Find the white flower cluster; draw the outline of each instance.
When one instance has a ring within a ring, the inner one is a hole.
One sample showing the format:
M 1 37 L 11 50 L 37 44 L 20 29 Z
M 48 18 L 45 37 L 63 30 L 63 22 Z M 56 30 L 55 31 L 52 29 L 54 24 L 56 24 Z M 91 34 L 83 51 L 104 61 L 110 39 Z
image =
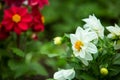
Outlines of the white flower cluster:
M 94 54 L 98 53 L 98 51 L 96 45 L 97 42 L 99 38 L 102 39 L 104 39 L 104 27 L 101 23 L 99 19 L 97 19 L 94 15 L 90 15 L 89 18 L 86 18 L 82 20 L 85 22 L 85 26 L 84 24 L 83 27 L 84 28 L 78 27 L 76 30 L 75 34 L 70 34 L 70 41 L 71 39 L 73 53 L 75 57 L 79 58 L 84 65 L 88 66 L 89 62 L 89 61 L 93 60 L 92 54 Z M 73 69 L 70 69 L 66 70 L 61 70 L 55 73 L 54 75 L 54 79 L 57 80 L 72 80 L 70 79 L 74 78 L 75 74 L 75 71 Z M 111 33 L 106 37 L 111 38 L 115 38 L 117 35 L 120 39 L 120 27 L 117 25 L 116 24 L 114 28 L 114 26 L 109 26 L 105 28 Z M 114 42 L 114 48 L 116 49 L 120 49 L 120 40 L 118 40 Z
M 93 54 L 97 53 L 97 48 L 93 42 L 93 41 L 98 39 L 100 37 L 102 40 L 104 37 L 104 28 L 101 23 L 99 19 L 98 19 L 93 15 L 92 17 L 90 14 L 89 18 L 86 18 L 82 20 L 87 23 L 82 27 L 84 28 L 78 27 L 77 29 L 75 33 L 76 34 L 70 34 L 70 38 L 72 45 L 73 53 L 75 56 L 76 57 L 80 59 L 83 63 L 84 64 L 87 66 L 88 65 L 88 61 L 92 60 L 93 58 L 91 54 Z
M 73 54 L 74 54 L 76 58 L 77 57 L 84 63 L 82 64 L 88 65 L 88 61 L 93 59 L 91 55 L 92 54 L 93 54 L 97 53 L 97 49 L 94 43 L 93 44 L 93 40 L 97 40 L 99 38 L 104 39 L 104 26 L 102 26 L 102 25 L 99 19 L 98 19 L 93 15 L 91 16 L 90 14 L 89 18 L 86 18 L 82 20 L 87 23 L 82 27 L 84 28 L 78 27 L 77 29 L 75 33 L 76 34 L 70 34 L 70 39 L 72 44 Z M 105 28 L 111 33 L 108 36 L 108 38 L 115 38 L 117 35 L 120 39 L 120 28 L 119 26 L 115 24 L 115 28 L 114 26 L 109 26 Z M 120 40 L 118 40 L 114 42 L 114 49 L 120 49 Z

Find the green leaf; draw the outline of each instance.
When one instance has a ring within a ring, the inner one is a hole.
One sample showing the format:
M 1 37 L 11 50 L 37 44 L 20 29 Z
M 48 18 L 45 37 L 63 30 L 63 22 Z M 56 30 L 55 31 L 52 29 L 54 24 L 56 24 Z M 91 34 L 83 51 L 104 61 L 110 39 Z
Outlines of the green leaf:
M 49 75 L 48 74 L 46 70 L 41 64 L 36 62 L 31 62 L 33 63 L 29 63 L 31 64 L 29 65 L 32 70 L 33 70 L 38 74 L 45 76 Z
M 65 32 L 64 36 L 68 38 L 70 38 L 70 34 L 66 34 Z
M 41 44 L 39 41 L 29 41 L 31 42 L 27 42 L 25 52 L 30 53 L 31 52 L 38 53 L 41 47 L 40 48 Z
M 14 73 L 14 78 L 16 78 L 26 74 L 29 70 L 28 66 L 24 63 L 22 62 L 16 62 L 12 60 L 9 60 L 8 65 L 10 68 Z
M 84 80 L 96 80 L 96 79 L 88 74 L 84 73 L 79 76 Z
M 120 73 L 120 66 L 115 66 L 117 65 L 113 66 L 109 69 L 109 74 L 110 76 L 114 76 Z
M 114 64 L 120 65 L 120 54 L 118 53 L 117 53 L 113 61 L 113 65 Z
M 13 52 L 14 53 L 18 56 L 20 57 L 24 57 L 25 55 L 23 51 L 17 48 L 11 48 L 11 49 Z

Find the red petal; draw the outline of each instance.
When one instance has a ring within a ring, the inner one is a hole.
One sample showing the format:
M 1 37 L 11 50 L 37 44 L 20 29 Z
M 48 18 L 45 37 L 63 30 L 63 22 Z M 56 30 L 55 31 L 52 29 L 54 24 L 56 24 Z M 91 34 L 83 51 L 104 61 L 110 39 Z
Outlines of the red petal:
M 7 17 L 11 18 L 12 16 L 12 12 L 11 14 L 10 10 L 5 10 L 4 13 L 4 17 L 9 18 Z
M 23 16 L 21 21 L 24 22 L 31 22 L 32 20 L 32 16 L 29 14 L 25 14 L 27 15 Z
M 22 16 L 26 15 L 27 11 L 28 12 L 26 8 L 19 8 L 19 12 L 18 13 Z
M 13 14 L 16 14 L 19 9 L 19 8 L 14 6 L 11 8 L 11 12 L 13 12 Z
M 20 35 L 22 31 L 21 30 L 20 28 L 16 27 L 15 26 L 14 30 L 16 33 L 16 34 Z
M 40 24 L 34 26 L 34 31 L 43 31 L 44 29 L 44 25 Z
M 10 23 L 6 24 L 5 28 L 6 28 L 7 31 L 11 31 L 14 25 L 14 23 Z
M 24 31 L 26 31 L 28 29 L 28 25 L 26 23 L 22 23 L 22 22 L 18 24 L 19 28 Z

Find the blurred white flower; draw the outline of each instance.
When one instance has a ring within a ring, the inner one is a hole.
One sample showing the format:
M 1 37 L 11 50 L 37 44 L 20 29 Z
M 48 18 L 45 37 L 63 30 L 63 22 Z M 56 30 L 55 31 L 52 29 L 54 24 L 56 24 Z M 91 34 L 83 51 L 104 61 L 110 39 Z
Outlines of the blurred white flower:
M 104 37 L 104 28 L 101 23 L 99 19 L 97 19 L 94 15 L 90 15 L 89 18 L 87 18 L 83 19 L 84 23 L 85 21 L 86 23 L 84 26 L 85 29 L 89 28 L 91 31 L 95 31 L 99 38 L 100 37 L 102 40 Z
M 26 0 L 22 3 L 25 5 L 28 5 L 28 0 Z
M 115 26 L 109 26 L 105 28 L 111 33 L 109 34 L 113 35 L 120 36 L 120 28 L 116 23 Z
M 113 39 L 117 37 L 120 37 L 120 28 L 116 23 L 115 26 L 109 26 L 105 28 L 111 33 L 109 35 L 108 33 L 108 38 L 112 38 Z M 120 40 L 116 40 L 114 43 L 114 49 L 117 49 L 115 50 L 120 49 Z
M 78 27 L 75 34 L 70 34 L 70 39 L 72 44 L 73 54 L 77 57 L 86 65 L 86 61 L 88 60 L 92 60 L 93 59 L 91 54 L 93 54 L 97 53 L 97 49 L 95 45 L 90 41 L 92 41 L 97 38 L 97 36 L 95 32 L 89 32 L 89 30 L 85 29 L 87 30 L 84 30 L 80 27 Z
M 68 70 L 61 69 L 63 70 L 59 70 L 59 71 L 54 73 L 54 79 L 57 80 L 71 80 L 75 77 L 75 73 L 74 69 L 66 69 Z

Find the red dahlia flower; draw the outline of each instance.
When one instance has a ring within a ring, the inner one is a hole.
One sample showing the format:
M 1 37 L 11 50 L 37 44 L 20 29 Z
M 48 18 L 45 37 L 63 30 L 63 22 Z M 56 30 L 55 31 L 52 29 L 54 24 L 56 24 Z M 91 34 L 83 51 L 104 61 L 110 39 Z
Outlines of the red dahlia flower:
M 44 18 L 39 11 L 38 7 L 34 7 L 36 6 L 32 7 L 32 14 L 31 15 L 33 16 L 32 27 L 33 31 L 37 32 L 45 30 L 44 29 Z
M 13 31 L 17 33 L 18 34 L 19 34 L 24 31 L 28 30 L 29 26 L 30 21 L 31 23 L 32 18 L 30 14 L 28 12 L 26 8 L 22 8 L 13 6 L 13 7 L 10 8 L 4 11 L 4 18 L 2 22 L 3 26 L 5 27 L 6 31 Z
M 49 4 L 48 0 L 28 0 L 29 2 L 28 1 L 29 5 L 34 6 L 38 5 L 40 8 L 43 8 L 44 5 L 48 5 Z
M 13 5 L 20 6 L 24 0 L 3 0 L 8 4 L 6 5 L 12 6 Z

